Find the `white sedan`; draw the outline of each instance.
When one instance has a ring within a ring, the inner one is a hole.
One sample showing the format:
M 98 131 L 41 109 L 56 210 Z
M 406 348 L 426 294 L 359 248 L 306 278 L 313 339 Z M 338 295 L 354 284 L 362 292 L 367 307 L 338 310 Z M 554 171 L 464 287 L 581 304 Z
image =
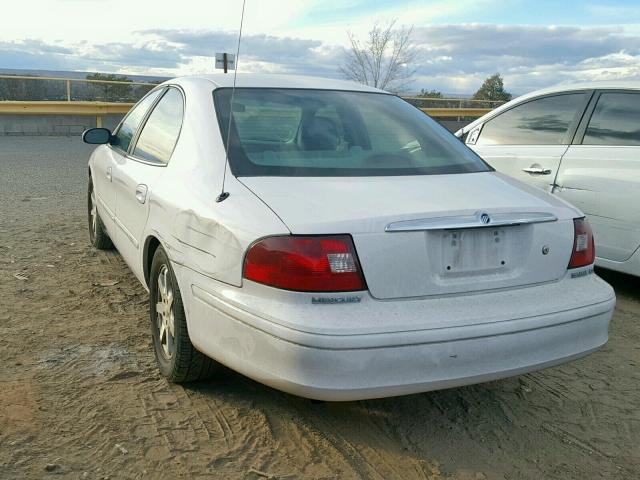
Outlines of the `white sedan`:
M 88 210 L 91 242 L 98 248 L 116 247 L 150 295 L 150 322 L 158 368 L 170 381 L 181 382 L 209 377 L 220 363 L 265 384 L 304 397 L 329 400 L 350 400 L 400 395 L 493 380 L 556 365 L 584 356 L 605 344 L 615 300 L 613 289 L 593 273 L 594 245 L 590 227 L 576 208 L 553 196 L 496 172 L 434 121 L 396 96 L 357 84 L 316 78 L 240 74 L 234 91 L 229 75 L 181 77 L 158 86 L 139 102 L 114 131 L 93 128 L 82 134 L 85 142 L 99 144 L 89 160 Z
M 640 82 L 613 82 L 609 81 L 557 86 L 529 93 L 513 100 L 473 122 L 456 133 L 460 137 L 464 136 L 465 143 L 497 170 L 549 192 L 571 203 L 583 211 L 593 227 L 597 249 L 596 265 L 610 269 L 640 276 L 640 89 Z

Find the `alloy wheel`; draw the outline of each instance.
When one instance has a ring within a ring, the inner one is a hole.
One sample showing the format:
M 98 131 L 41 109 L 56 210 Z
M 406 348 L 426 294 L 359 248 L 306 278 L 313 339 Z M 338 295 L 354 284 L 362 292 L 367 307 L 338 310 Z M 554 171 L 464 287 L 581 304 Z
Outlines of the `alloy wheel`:
M 157 317 L 156 322 L 159 342 L 162 348 L 162 352 L 166 359 L 171 359 L 175 352 L 175 338 L 173 302 L 174 296 L 173 290 L 171 284 L 170 273 L 167 265 L 162 265 L 159 272 L 157 282 L 156 307 L 156 313 Z

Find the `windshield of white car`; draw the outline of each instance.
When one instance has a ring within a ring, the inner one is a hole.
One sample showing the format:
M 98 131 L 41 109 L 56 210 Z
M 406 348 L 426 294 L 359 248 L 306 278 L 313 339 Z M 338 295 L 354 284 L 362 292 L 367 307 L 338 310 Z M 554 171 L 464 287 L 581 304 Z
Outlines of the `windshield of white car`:
M 233 96 L 232 120 L 229 125 L 229 114 L 232 95 L 232 88 L 220 88 L 213 92 L 221 135 L 226 144 L 230 124 L 228 155 L 231 170 L 235 176 L 384 176 L 450 174 L 491 171 L 491 168 L 443 127 L 419 110 L 398 97 L 386 94 L 347 91 L 257 88 L 237 88 Z

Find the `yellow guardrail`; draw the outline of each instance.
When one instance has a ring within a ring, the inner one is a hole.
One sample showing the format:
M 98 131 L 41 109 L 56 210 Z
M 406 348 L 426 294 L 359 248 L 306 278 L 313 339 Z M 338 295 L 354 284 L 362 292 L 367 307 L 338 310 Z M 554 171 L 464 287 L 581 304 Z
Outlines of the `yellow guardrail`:
M 0 101 L 0 114 L 57 115 L 79 115 L 96 116 L 96 124 L 101 127 L 102 121 L 102 116 L 109 114 L 126 114 L 135 103 L 95 102 L 40 101 L 34 102 L 12 101 Z M 479 117 L 491 111 L 491 108 L 420 108 L 430 116 L 440 118 Z
M 89 115 L 122 114 L 127 113 L 134 103 L 98 102 L 82 102 L 48 101 L 27 102 L 23 101 L 0 101 L 0 114 L 27 114 L 44 115 L 48 114 Z M 481 116 L 493 110 L 489 108 L 422 108 L 420 109 L 431 116 L 440 117 L 450 117 Z
M 130 103 L 94 102 L 77 102 L 55 101 L 25 102 L 21 101 L 2 101 L 0 104 L 0 113 L 9 114 L 37 114 L 35 115 L 50 114 L 87 115 L 122 114 L 127 113 L 134 104 Z
M 84 115 L 96 117 L 96 126 L 102 127 L 102 116 L 110 114 L 126 114 L 135 103 L 90 102 L 45 101 L 32 102 L 14 101 L 0 101 L 0 114 L 52 115 Z

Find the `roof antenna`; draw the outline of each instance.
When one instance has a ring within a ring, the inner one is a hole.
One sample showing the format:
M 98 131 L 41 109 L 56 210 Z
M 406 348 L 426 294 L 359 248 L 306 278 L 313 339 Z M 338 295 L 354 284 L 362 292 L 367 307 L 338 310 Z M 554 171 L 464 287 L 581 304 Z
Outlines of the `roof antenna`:
M 243 0 L 241 17 L 235 62 L 235 67 L 232 91 L 230 102 L 229 119 L 228 124 L 227 137 L 225 147 L 225 161 L 223 173 L 223 178 L 221 192 L 216 198 L 216 202 L 219 203 L 229 197 L 230 193 L 225 191 L 225 182 L 229 159 L 229 150 L 230 132 L 233 109 L 234 96 L 235 92 L 238 67 L 239 53 L 240 48 L 245 7 L 246 0 Z

